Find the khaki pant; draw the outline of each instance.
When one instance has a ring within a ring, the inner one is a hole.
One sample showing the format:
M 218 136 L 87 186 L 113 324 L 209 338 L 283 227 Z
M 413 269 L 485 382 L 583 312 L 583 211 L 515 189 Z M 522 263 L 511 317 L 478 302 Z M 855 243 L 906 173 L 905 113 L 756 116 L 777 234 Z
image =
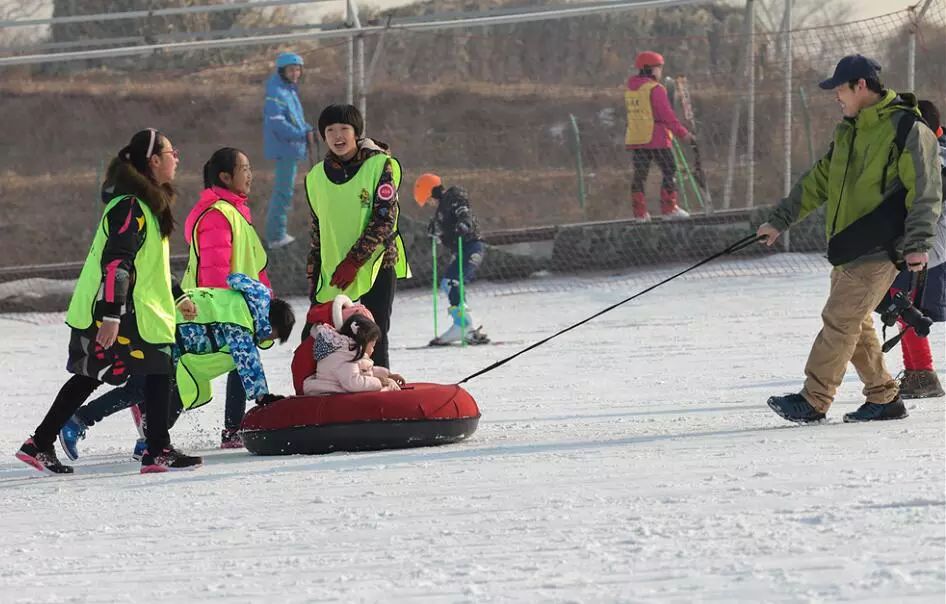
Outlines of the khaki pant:
M 844 376 L 848 362 L 852 363 L 865 386 L 863 392 L 868 402 L 885 405 L 895 399 L 898 393 L 898 386 L 886 369 L 879 339 L 873 321 L 873 312 L 888 290 L 898 272 L 892 262 L 885 260 L 868 260 L 832 269 L 829 296 L 822 313 L 823 327 L 813 344 L 805 369 L 806 379 L 802 394 L 810 404 L 822 413 L 826 413 Z

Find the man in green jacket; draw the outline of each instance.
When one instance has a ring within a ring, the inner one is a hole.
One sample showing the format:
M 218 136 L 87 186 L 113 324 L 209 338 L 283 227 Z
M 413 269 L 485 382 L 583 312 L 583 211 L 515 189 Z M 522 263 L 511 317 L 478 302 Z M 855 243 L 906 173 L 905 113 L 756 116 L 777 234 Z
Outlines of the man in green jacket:
M 897 274 L 898 264 L 916 272 L 924 269 L 935 238 L 935 227 L 943 200 L 936 136 L 921 122 L 915 96 L 883 88 L 879 75 L 880 64 L 861 55 L 849 55 L 839 62 L 832 77 L 820 83 L 820 88 L 833 91 L 845 117 L 836 128 L 830 149 L 798 182 L 756 233 L 771 246 L 782 232 L 825 204 L 829 262 L 833 264 L 829 296 L 822 313 L 823 327 L 814 342 L 805 368 L 806 380 L 801 393 L 770 397 L 767 404 L 783 418 L 800 424 L 823 421 L 850 361 L 863 382 L 866 402 L 855 411 L 844 415 L 844 422 L 902 419 L 908 416 L 895 381 L 886 369 L 872 314 Z

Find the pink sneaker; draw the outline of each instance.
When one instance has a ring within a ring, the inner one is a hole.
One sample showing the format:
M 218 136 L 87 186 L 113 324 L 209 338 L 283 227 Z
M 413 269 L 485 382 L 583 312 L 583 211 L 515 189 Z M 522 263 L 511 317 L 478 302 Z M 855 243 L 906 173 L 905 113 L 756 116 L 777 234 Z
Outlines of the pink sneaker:
M 221 444 L 220 449 L 237 449 L 244 448 L 244 443 L 241 435 L 238 429 L 225 429 L 222 431 Z

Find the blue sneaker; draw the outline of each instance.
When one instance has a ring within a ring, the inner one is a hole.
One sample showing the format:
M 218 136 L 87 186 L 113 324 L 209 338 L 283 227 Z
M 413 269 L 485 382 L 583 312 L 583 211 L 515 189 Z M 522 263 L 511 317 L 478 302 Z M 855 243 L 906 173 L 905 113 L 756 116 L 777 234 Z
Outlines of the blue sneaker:
M 87 425 L 78 417 L 74 414 L 61 429 L 59 435 L 59 441 L 62 448 L 67 457 L 71 460 L 77 460 L 79 456 L 77 449 L 77 441 L 86 437 Z
M 132 458 L 136 461 L 141 461 L 142 458 L 147 449 L 147 442 L 144 438 L 139 438 L 136 442 L 133 452 Z

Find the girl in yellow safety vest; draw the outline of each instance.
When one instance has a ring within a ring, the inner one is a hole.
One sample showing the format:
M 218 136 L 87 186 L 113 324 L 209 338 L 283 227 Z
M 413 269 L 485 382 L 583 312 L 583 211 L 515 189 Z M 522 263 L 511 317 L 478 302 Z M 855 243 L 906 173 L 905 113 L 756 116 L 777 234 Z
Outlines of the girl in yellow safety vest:
M 230 147 L 224 147 L 214 152 L 204 166 L 204 187 L 199 200 L 185 219 L 185 238 L 190 245 L 189 260 L 182 285 L 186 289 L 197 287 L 229 288 L 228 279 L 231 274 L 244 274 L 272 289 L 266 270 L 268 262 L 266 251 L 254 226 L 249 201 L 249 195 L 253 179 L 249 158 L 243 151 Z M 228 375 L 227 382 L 224 426 L 221 436 L 221 448 L 242 448 L 243 443 L 238 431 L 245 413 L 247 397 L 238 372 L 234 371 Z
M 357 108 L 351 105 L 330 105 L 323 110 L 318 121 L 319 133 L 328 146 L 326 157 L 309 172 L 306 178 L 306 192 L 312 214 L 311 247 L 307 269 L 312 304 L 331 302 L 339 293 L 361 302 L 372 314 L 382 332 L 372 358 L 375 365 L 389 367 L 388 334 L 397 278 L 409 278 L 410 273 L 398 227 L 398 189 L 401 178 L 401 165 L 389 152 L 387 145 L 364 137 L 364 120 Z M 307 327 L 303 332 L 303 339 L 309 335 Z
M 109 164 L 102 193 L 105 208 L 71 301 L 65 322 L 71 327 L 67 370 L 74 374 L 61 389 L 44 419 L 15 456 L 40 471 L 71 474 L 74 468 L 59 463 L 53 445 L 60 428 L 102 383 L 122 384 L 132 375 L 146 375 L 145 406 L 149 420 L 145 429 L 147 448 L 141 460 L 141 473 L 199 467 L 202 458 L 185 455 L 171 445 L 168 430 L 168 411 L 172 365 L 171 346 L 175 340 L 175 311 L 193 317 L 197 310 L 170 275 L 168 238 L 175 227 L 171 209 L 175 199 L 173 183 L 179 158 L 169 139 L 153 128 L 138 132 Z

